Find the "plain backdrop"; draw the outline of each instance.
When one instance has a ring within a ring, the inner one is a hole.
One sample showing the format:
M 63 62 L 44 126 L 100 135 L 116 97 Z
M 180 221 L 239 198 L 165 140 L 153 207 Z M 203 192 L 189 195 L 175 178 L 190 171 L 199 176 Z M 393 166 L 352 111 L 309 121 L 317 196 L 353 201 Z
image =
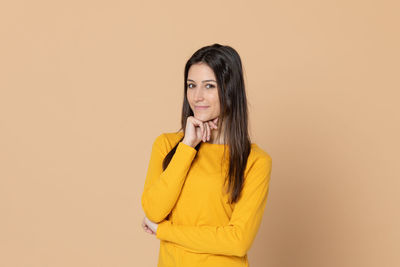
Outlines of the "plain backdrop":
M 269 196 L 260 230 L 248 254 L 251 267 L 400 267 L 400 179 L 399 63 L 400 32 L 399 5 L 397 1 L 318 0 L 248 1 L 88 1 L 32 1 L 8 0 L 0 4 L 0 267 L 100 267 L 157 266 L 159 239 L 142 231 L 141 222 L 144 216 L 140 201 L 153 141 L 160 133 L 178 131 L 183 97 L 183 69 L 187 59 L 200 47 L 217 43 L 234 47 L 242 57 L 250 114 L 251 139 L 272 156 L 273 162 Z

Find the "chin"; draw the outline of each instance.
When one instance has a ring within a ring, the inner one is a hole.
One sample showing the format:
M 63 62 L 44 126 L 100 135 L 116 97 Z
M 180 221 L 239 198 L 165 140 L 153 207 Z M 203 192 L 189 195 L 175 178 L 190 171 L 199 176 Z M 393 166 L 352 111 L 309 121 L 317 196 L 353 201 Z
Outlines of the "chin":
M 207 121 L 211 119 L 210 116 L 204 115 L 197 115 L 193 116 L 197 119 L 198 119 L 202 121 Z

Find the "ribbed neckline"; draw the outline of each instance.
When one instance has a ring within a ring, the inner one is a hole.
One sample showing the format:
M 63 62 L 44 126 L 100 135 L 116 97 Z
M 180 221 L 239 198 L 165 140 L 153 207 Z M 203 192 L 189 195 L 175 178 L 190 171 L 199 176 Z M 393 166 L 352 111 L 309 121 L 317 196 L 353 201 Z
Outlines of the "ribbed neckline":
M 201 145 L 207 146 L 211 146 L 222 147 L 225 145 L 228 145 L 226 144 L 217 144 L 206 142 L 202 142 L 201 140 Z
M 208 147 L 224 148 L 224 146 L 228 147 L 228 144 L 216 144 L 205 142 L 201 142 L 201 146 Z M 255 146 L 257 144 L 255 143 L 251 143 L 251 146 Z
M 203 152 L 208 154 L 208 152 L 216 153 L 216 155 L 219 155 L 223 153 L 223 152 L 225 148 L 225 152 L 229 154 L 229 146 L 226 144 L 215 144 L 204 142 L 201 141 L 200 147 L 198 151 L 200 154 Z

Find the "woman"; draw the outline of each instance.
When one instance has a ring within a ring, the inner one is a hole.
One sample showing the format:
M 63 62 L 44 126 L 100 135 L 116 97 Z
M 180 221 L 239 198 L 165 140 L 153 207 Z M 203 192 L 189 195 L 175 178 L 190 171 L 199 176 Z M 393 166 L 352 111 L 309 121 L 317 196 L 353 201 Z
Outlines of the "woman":
M 163 133 L 156 138 L 153 144 L 142 197 L 142 205 L 145 215 L 142 225 L 145 231 L 156 236 L 160 241 L 158 266 L 215 266 L 222 267 L 249 266 L 247 253 L 255 237 L 261 222 L 268 194 L 272 160 L 270 156 L 255 143 L 251 143 L 248 132 L 248 110 L 240 56 L 232 47 L 215 44 L 198 49 L 186 63 L 184 74 L 184 97 L 181 122 L 181 127 L 177 132 Z

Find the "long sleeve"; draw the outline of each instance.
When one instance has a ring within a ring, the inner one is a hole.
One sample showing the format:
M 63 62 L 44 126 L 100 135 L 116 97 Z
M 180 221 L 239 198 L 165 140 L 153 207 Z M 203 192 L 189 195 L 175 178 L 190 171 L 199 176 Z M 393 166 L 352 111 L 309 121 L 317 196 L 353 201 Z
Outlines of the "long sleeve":
M 177 225 L 168 220 L 162 221 L 158 226 L 156 234 L 157 238 L 171 242 L 183 247 L 191 252 L 217 254 L 238 256 L 241 257 L 245 255 L 251 246 L 260 226 L 268 195 L 272 161 L 271 157 L 262 157 L 255 161 L 249 170 L 242 189 L 242 194 L 239 200 L 235 205 L 228 225 L 224 226 L 211 226 L 207 225 L 201 226 Z
M 157 137 L 153 144 L 141 201 L 143 209 L 147 217 L 152 221 L 156 223 L 160 222 L 167 217 L 177 201 L 186 177 L 197 151 L 196 149 L 181 142 L 180 141 L 174 155 L 166 169 L 162 171 L 162 163 L 164 158 L 167 154 L 169 152 L 166 145 L 165 134 L 162 134 Z

